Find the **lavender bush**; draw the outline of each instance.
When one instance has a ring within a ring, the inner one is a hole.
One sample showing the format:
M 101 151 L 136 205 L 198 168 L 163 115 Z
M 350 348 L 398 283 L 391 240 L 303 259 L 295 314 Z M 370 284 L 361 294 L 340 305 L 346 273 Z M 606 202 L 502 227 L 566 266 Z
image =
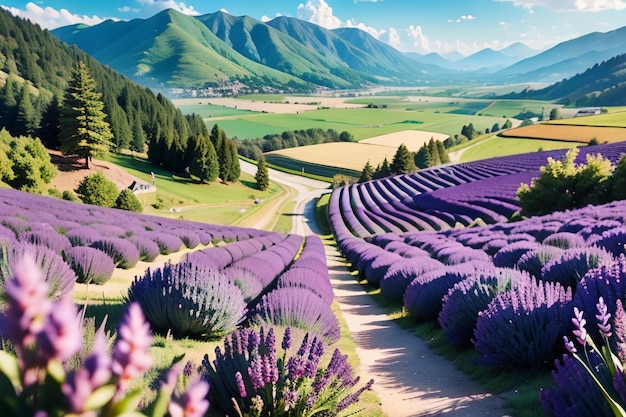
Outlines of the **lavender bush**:
M 252 323 L 265 323 L 271 325 L 289 326 L 308 331 L 322 338 L 327 343 L 331 344 L 339 340 L 340 332 L 338 320 L 326 302 L 322 300 L 309 290 L 305 288 L 289 287 L 276 289 L 265 295 L 259 303 L 250 313 Z
M 252 329 L 238 330 L 225 339 L 223 352 L 218 346 L 215 352 L 215 358 L 212 362 L 205 356 L 202 367 L 205 378 L 210 382 L 211 389 L 209 393 L 212 403 L 227 415 L 235 417 L 301 417 L 305 416 L 330 417 L 338 416 L 352 404 L 356 403 L 363 391 L 370 389 L 373 381 L 358 389 L 352 390 L 359 383 L 359 377 L 355 378 L 346 356 L 335 350 L 327 367 L 320 366 L 324 348 L 322 341 L 306 334 L 296 354 L 291 354 L 291 330 L 288 326 L 285 331 L 280 355 L 276 343 L 273 327 L 266 332 L 262 327 L 258 333 Z
M 139 304 L 155 332 L 163 334 L 171 333 L 176 338 L 187 337 L 205 339 L 220 337 L 235 329 L 245 316 L 246 306 L 241 290 L 220 271 L 184 262 L 177 264 L 168 264 L 153 271 L 148 269 L 143 277 L 136 277 L 128 291 L 128 300 Z
M 115 269 L 115 265 L 112 259 L 105 253 L 100 250 L 94 248 L 82 246 L 78 246 L 67 249 L 64 253 L 65 260 L 76 274 L 78 283 L 92 283 L 97 285 L 101 285 L 107 282 L 112 276 Z
M 559 232 L 551 235 L 542 240 L 542 244 L 556 247 L 565 250 L 570 249 L 576 247 L 582 247 L 587 246 L 587 242 L 585 240 L 581 235 L 569 232 Z
M 551 260 L 560 256 L 563 252 L 563 250 L 555 246 L 549 246 L 543 245 L 538 248 L 527 252 L 521 256 L 517 263 L 517 268 L 522 271 L 525 271 L 537 279 L 541 279 L 542 275 L 541 274 L 542 268 Z
M 0 373 L 3 383 L 0 398 L 3 416 L 90 415 L 106 415 L 111 416 L 140 415 L 138 408 L 142 393 L 135 381 L 152 366 L 152 360 L 147 351 L 152 342 L 150 330 L 138 305 L 131 303 L 122 320 L 110 355 L 106 336 L 102 327 L 97 331 L 91 352 L 82 352 L 83 361 L 74 371 L 65 372 L 63 362 L 81 350 L 82 341 L 81 322 L 76 308 L 69 293 L 52 302 L 46 295 L 50 291 L 33 257 L 27 254 L 15 264 L 13 276 L 5 283 L 6 307 L 0 316 L 0 335 L 14 346 L 16 357 L 0 349 Z M 172 396 L 177 375 L 170 371 L 169 384 L 162 385 L 149 415 L 162 417 L 168 412 L 172 416 L 181 415 L 180 409 L 197 410 L 198 416 L 207 412 L 208 404 L 205 398 L 208 388 L 207 383 L 199 380 L 190 385 L 189 391 L 178 396 Z
M 72 246 L 68 238 L 65 236 L 58 233 L 53 229 L 46 229 L 44 230 L 32 230 L 24 232 L 20 235 L 18 240 L 21 242 L 45 246 L 57 253 L 60 254 L 64 251 Z
M 441 311 L 438 317 L 438 322 L 446 339 L 456 348 L 466 348 L 471 346 L 471 340 L 480 312 L 486 309 L 489 304 L 496 296 L 517 286 L 530 284 L 530 275 L 511 269 L 497 268 L 490 270 L 472 272 L 464 279 L 453 286 L 443 298 Z
M 497 296 L 479 316 L 474 333 L 473 342 L 479 355 L 479 361 L 491 366 L 503 368 L 524 368 L 539 369 L 544 368 L 554 360 L 561 337 L 564 333 L 563 324 L 563 311 L 567 303 L 571 301 L 571 289 L 565 289 L 559 283 L 532 282 L 528 285 L 518 286 Z
M 541 273 L 542 280 L 550 282 L 558 282 L 565 286 L 575 288 L 577 284 L 586 273 L 590 270 L 605 265 L 610 265 L 613 261 L 613 256 L 603 249 L 596 247 L 580 247 L 566 250 L 560 256 L 555 258 L 550 261 L 542 268 Z
M 127 240 L 135 245 L 139 252 L 141 261 L 150 262 L 154 261 L 158 257 L 160 253 L 160 249 L 158 245 L 152 240 L 144 236 L 140 235 L 134 235 L 127 238 Z
M 129 269 L 135 266 L 139 262 L 140 256 L 139 250 L 137 248 L 133 243 L 125 239 L 113 237 L 109 237 L 94 242 L 89 246 L 100 250 L 110 256 L 116 266 L 123 269 Z

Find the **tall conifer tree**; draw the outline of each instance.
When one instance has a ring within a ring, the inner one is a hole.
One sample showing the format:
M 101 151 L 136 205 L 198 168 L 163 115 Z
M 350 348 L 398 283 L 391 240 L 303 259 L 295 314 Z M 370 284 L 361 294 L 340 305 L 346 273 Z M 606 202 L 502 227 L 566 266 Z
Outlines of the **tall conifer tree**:
M 270 182 L 268 169 L 265 160 L 266 159 L 262 156 L 258 159 L 257 170 L 255 175 L 255 179 L 257 184 L 257 188 L 261 191 L 265 191 L 269 186 L 269 182 Z
M 102 94 L 96 91 L 96 82 L 90 75 L 85 63 L 80 60 L 73 69 L 72 76 L 67 88 L 64 103 L 61 109 L 61 130 L 59 136 L 60 148 L 63 153 L 85 158 L 85 166 L 89 169 L 89 161 L 93 156 L 100 157 L 107 153 L 112 143 L 111 141 L 113 137 L 109 123 L 105 119 L 104 104 L 101 99 Z

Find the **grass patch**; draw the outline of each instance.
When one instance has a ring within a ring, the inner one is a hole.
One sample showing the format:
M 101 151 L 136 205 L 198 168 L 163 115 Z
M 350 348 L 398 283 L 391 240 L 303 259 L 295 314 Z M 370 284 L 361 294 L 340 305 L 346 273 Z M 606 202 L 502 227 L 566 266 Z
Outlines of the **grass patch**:
M 527 139 L 519 138 L 504 138 L 497 136 L 492 136 L 481 141 L 475 146 L 468 147 L 461 155 L 461 162 L 466 162 L 502 156 L 534 152 L 545 150 L 568 149 L 580 146 L 580 143 L 548 140 Z
M 272 229 L 274 231 L 283 233 L 287 234 L 292 232 L 293 218 L 292 220 L 294 210 L 296 205 L 297 204 L 293 201 L 283 205 L 279 211 L 276 221 Z
M 316 203 L 315 209 L 316 223 L 321 235 L 328 235 L 332 234 L 332 230 L 330 224 L 328 216 L 328 206 L 330 198 L 330 193 L 326 193 L 319 197 Z

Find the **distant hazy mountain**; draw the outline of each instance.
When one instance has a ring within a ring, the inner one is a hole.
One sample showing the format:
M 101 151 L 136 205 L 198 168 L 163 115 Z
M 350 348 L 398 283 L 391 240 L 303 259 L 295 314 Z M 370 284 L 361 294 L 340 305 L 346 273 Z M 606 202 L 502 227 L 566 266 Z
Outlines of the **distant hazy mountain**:
M 595 65 L 584 72 L 568 79 L 559 82 L 540 90 L 526 90 L 516 95 L 510 96 L 517 98 L 529 98 L 549 100 L 558 100 L 564 104 L 573 104 L 577 106 L 621 106 L 626 105 L 626 54 L 622 54 L 599 64 Z
M 626 52 L 626 26 L 606 33 L 594 32 L 559 44 L 543 52 L 520 61 L 498 72 L 497 76 L 512 82 L 540 81 L 555 82 L 582 72 L 595 64 Z
M 421 54 L 413 52 L 408 52 L 404 55 L 418 62 L 425 64 L 438 66 L 451 69 L 455 67 L 455 63 L 448 59 L 434 52 L 426 54 Z

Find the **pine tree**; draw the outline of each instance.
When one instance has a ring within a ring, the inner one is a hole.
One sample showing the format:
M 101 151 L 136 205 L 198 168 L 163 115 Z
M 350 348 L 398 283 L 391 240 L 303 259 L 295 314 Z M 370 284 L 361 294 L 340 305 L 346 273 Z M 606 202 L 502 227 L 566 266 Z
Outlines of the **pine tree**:
M 238 156 L 236 143 L 233 140 L 227 139 L 230 156 L 231 165 L 227 176 L 227 181 L 234 182 L 238 181 L 241 174 L 241 170 Z
M 390 167 L 387 159 L 386 156 L 382 163 L 378 166 L 373 176 L 373 179 L 378 179 L 387 177 L 391 175 Z
M 441 162 L 439 155 L 439 154 L 436 143 L 435 144 L 434 138 L 431 137 L 429 141 L 427 146 L 429 167 L 433 167 L 439 165 Z
M 17 120 L 15 128 L 15 135 L 34 136 L 38 127 L 38 118 L 35 112 L 35 109 L 32 102 L 28 83 L 23 83 L 22 89 L 19 101 L 17 105 Z
M 59 97 L 56 94 L 49 103 L 43 112 L 38 135 L 43 144 L 47 147 L 57 149 L 60 145 L 58 138 L 60 130 L 59 120 L 60 116 L 60 109 L 61 105 Z
M 408 149 L 405 144 L 402 143 L 398 148 L 390 166 L 390 170 L 392 174 L 401 174 L 413 172 L 415 170 L 414 157 Z
M 414 160 L 416 167 L 420 169 L 424 169 L 429 167 L 429 158 L 428 149 L 426 144 L 423 144 L 415 155 Z
M 59 136 L 61 151 L 65 154 L 71 154 L 85 158 L 85 166 L 89 169 L 89 161 L 93 156 L 101 157 L 108 152 L 113 137 L 109 123 L 105 119 L 104 104 L 101 98 L 102 94 L 96 91 L 96 82 L 90 75 L 85 63 L 80 60 L 73 69 L 72 76 L 67 89 L 64 103 L 61 109 L 61 130 Z
M 216 149 L 218 157 L 219 163 L 219 175 L 223 182 L 227 182 L 229 177 L 232 166 L 232 156 L 228 142 L 224 138 L 220 142 L 220 148 Z
M 192 156 L 190 162 L 189 173 L 197 177 L 202 181 L 211 182 L 216 180 L 219 174 L 219 166 L 215 149 L 210 141 L 206 138 L 200 137 L 197 142 Z
M 450 158 L 444 145 L 442 141 L 436 140 L 436 145 L 440 162 L 443 164 L 448 163 L 450 162 Z
M 265 159 L 262 155 L 257 162 L 257 171 L 255 175 L 256 185 L 257 183 L 257 188 L 261 191 L 265 191 L 269 186 L 269 174 Z
M 359 180 L 360 183 L 366 182 L 372 180 L 374 172 L 369 160 L 368 160 L 361 173 Z

